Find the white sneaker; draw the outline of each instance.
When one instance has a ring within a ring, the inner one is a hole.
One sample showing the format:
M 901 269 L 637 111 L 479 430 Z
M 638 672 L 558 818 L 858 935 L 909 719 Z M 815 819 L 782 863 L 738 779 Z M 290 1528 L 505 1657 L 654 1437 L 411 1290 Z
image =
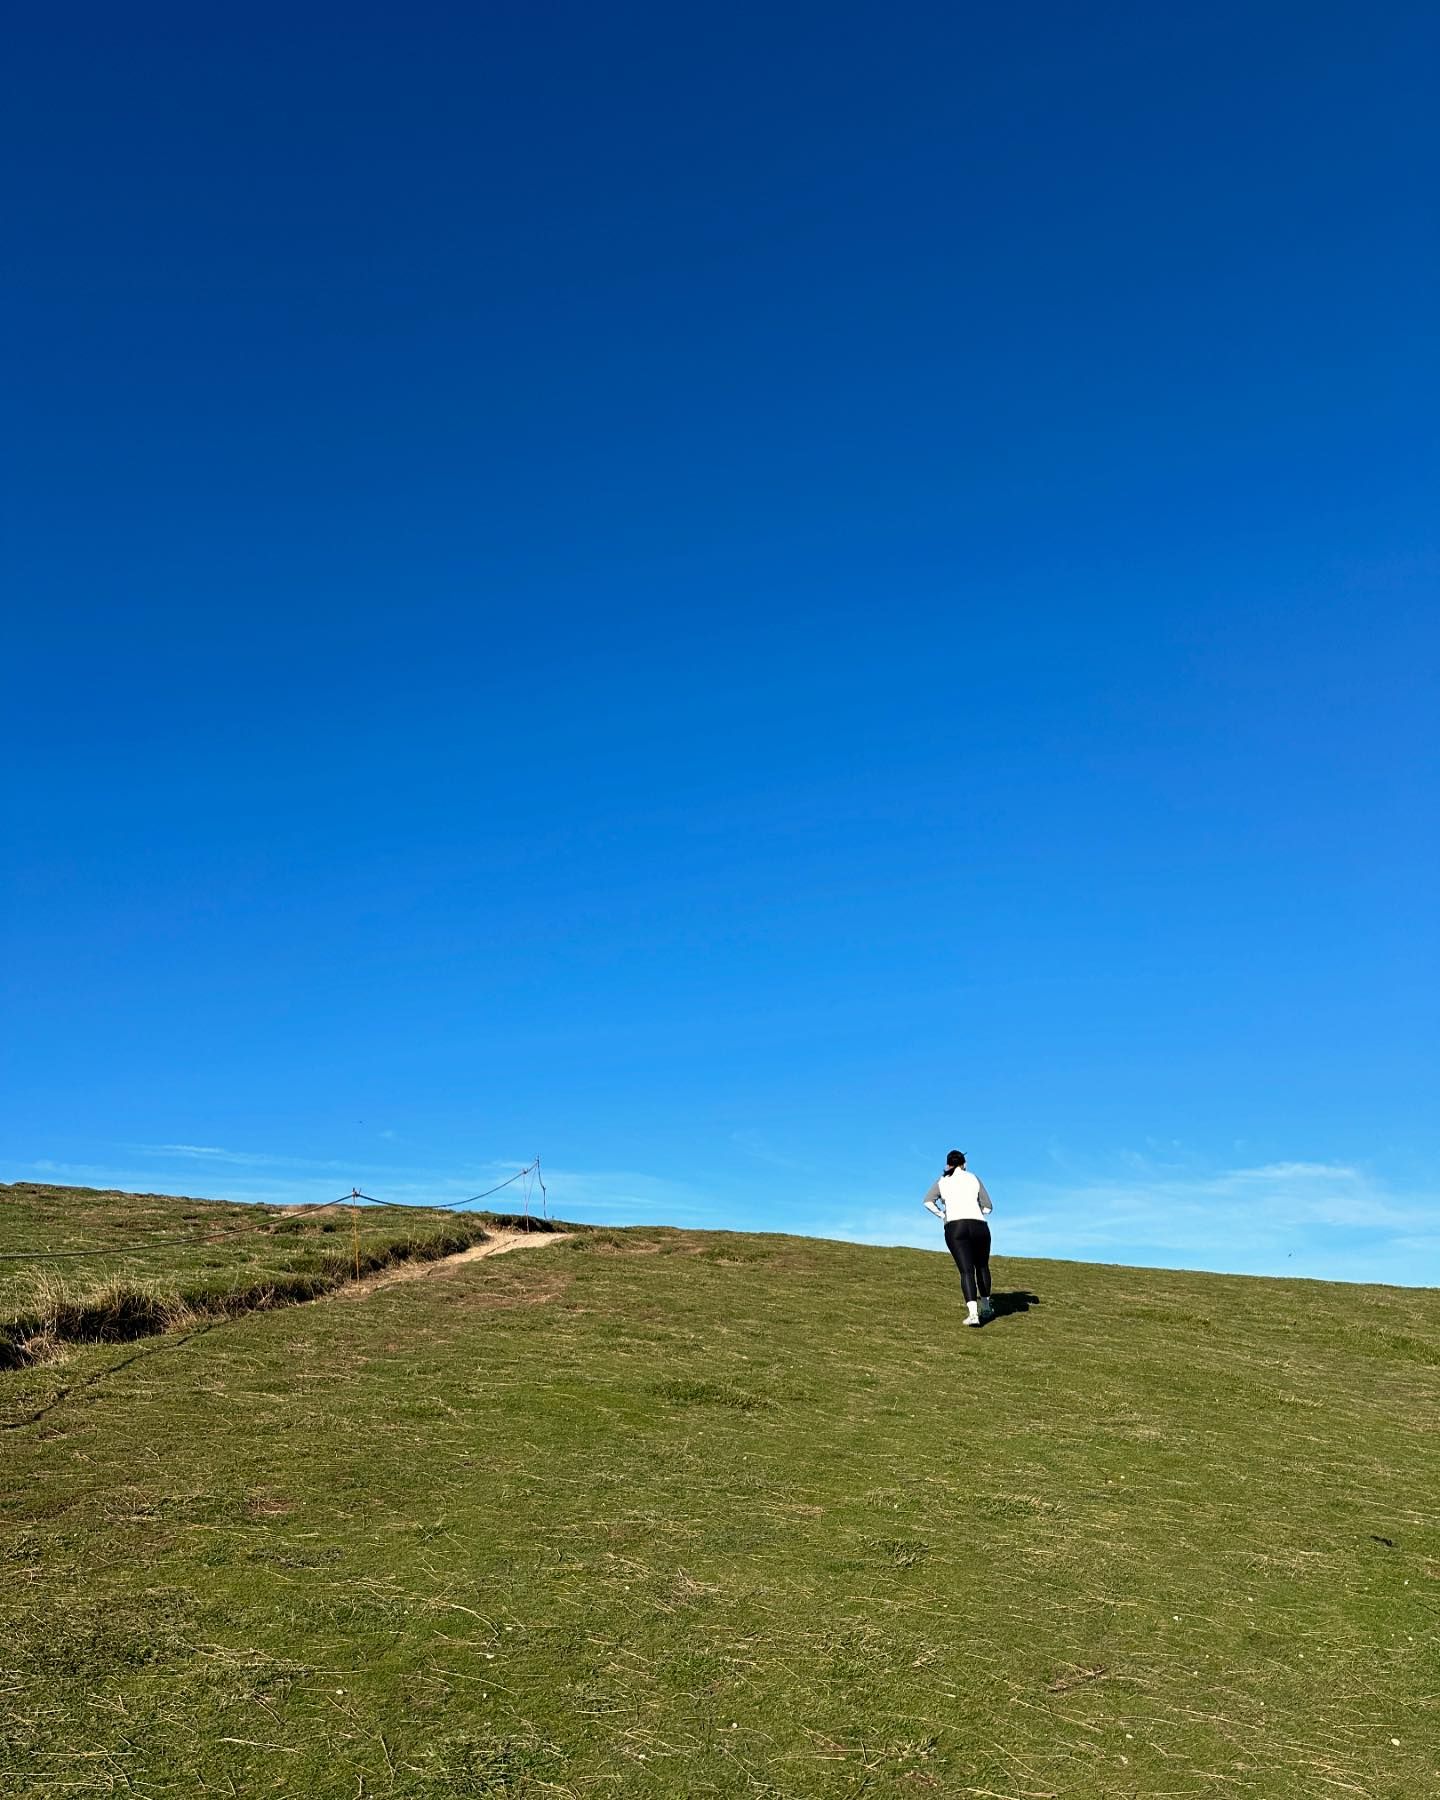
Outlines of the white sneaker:
M 977 1327 L 981 1324 L 977 1302 L 967 1302 L 967 1315 L 964 1321 L 966 1326 Z

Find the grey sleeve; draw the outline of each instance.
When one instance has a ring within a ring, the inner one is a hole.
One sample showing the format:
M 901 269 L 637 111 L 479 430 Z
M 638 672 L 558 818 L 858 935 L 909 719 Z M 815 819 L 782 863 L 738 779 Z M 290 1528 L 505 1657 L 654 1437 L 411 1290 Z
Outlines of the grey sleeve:
M 982 1213 L 989 1215 L 993 1210 L 993 1203 L 983 1183 L 978 1182 L 978 1198 Z
M 938 1180 L 930 1186 L 921 1203 L 927 1210 L 936 1211 L 938 1207 L 943 1217 L 943 1209 L 940 1205 L 941 1196 Z

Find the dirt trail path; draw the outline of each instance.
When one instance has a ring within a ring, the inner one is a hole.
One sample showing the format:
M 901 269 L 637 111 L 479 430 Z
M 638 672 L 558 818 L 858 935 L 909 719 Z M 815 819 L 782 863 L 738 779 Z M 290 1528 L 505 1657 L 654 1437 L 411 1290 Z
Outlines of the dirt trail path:
M 484 1242 L 448 1256 L 428 1261 L 409 1261 L 389 1267 L 337 1289 L 330 1298 L 341 1300 L 361 1299 L 384 1288 L 428 1277 L 464 1264 L 527 1247 L 541 1248 L 569 1237 L 570 1232 L 530 1232 L 501 1230 Z

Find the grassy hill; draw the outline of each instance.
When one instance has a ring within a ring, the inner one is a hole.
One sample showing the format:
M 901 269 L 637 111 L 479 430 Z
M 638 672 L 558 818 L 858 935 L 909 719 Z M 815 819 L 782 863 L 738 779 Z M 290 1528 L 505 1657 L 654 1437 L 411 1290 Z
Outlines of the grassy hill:
M 70 1341 L 122 1341 L 180 1325 L 313 1299 L 396 1265 L 441 1259 L 485 1242 L 511 1215 L 482 1212 L 453 1213 L 382 1206 L 285 1209 L 155 1195 L 17 1184 L 0 1187 L 0 1372 L 46 1359 Z M 548 1221 L 525 1218 L 526 1229 L 549 1230 Z
M 981 1332 L 962 1330 L 954 1269 L 942 1255 L 774 1237 L 640 1230 L 578 1234 L 367 1293 L 252 1313 L 194 1313 L 167 1334 L 77 1348 L 0 1376 L 0 1794 L 188 1796 L 796 1796 L 1281 1796 L 1419 1800 L 1440 1790 L 1440 1295 L 999 1260 L 1002 1317 Z M 12 1241 L 62 1202 L 54 1194 L 0 1189 L 0 1220 Z M 183 1202 L 153 1202 L 147 1231 L 200 1229 Z M 93 1200 L 92 1229 L 128 1203 Z

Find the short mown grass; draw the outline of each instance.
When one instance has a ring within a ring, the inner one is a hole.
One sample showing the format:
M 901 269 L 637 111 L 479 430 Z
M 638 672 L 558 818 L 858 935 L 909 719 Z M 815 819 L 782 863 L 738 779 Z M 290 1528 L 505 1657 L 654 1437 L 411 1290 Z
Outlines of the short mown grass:
M 953 1267 L 941 1254 L 712 1233 L 613 1231 L 463 1265 L 364 1297 L 222 1319 L 0 1375 L 0 1794 L 426 1800 L 475 1795 L 871 1799 L 876 1796 L 1163 1800 L 1227 1794 L 1266 1800 L 1418 1800 L 1440 1791 L 1440 1403 L 1440 1298 L 1431 1293 L 1000 1260 L 1001 1318 L 979 1333 L 962 1329 Z

